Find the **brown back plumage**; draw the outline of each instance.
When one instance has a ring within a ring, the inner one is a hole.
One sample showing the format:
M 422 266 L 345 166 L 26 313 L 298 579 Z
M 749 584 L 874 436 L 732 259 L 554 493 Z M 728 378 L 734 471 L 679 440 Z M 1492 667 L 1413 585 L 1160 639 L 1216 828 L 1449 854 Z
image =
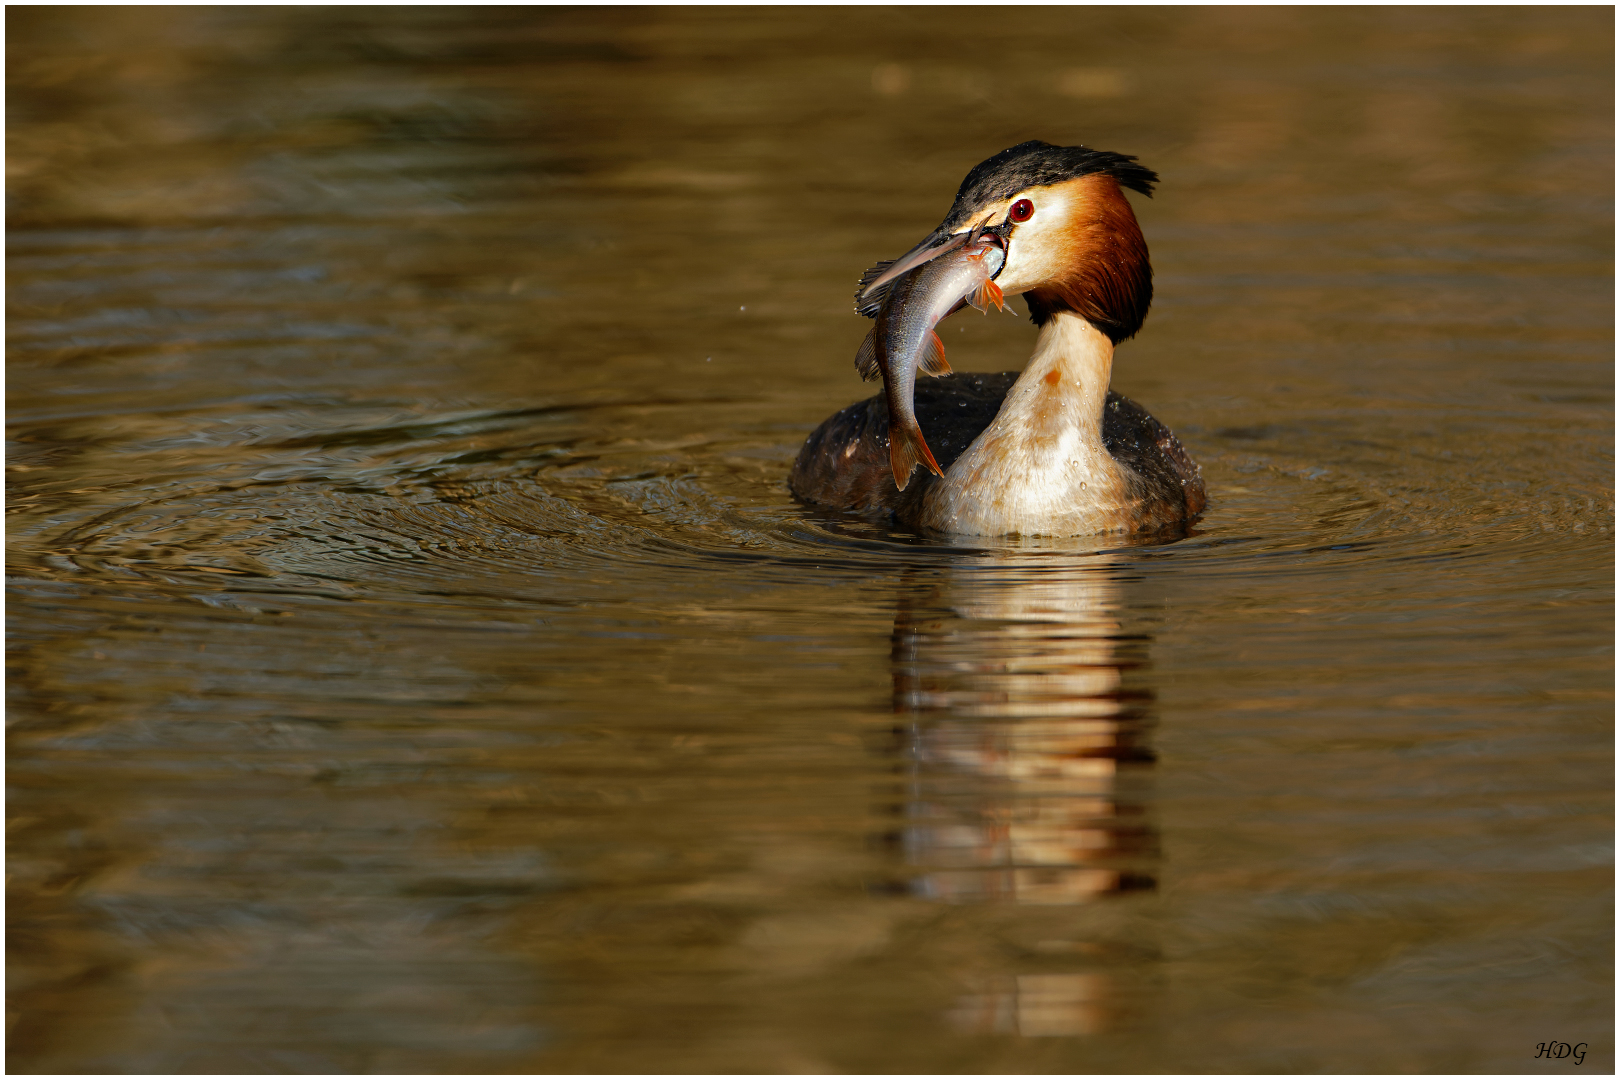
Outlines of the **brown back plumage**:
M 887 406 L 879 395 L 846 407 L 829 418 L 806 439 L 789 476 L 790 491 L 803 500 L 909 526 L 918 519 L 924 493 L 939 479 L 920 471 L 902 493 L 893 482 L 889 457 Z M 1172 433 L 1133 401 L 1110 390 L 1103 414 L 1103 443 L 1108 452 L 1132 473 L 1131 492 L 1140 502 L 1137 530 L 1157 531 L 1188 523 L 1205 509 L 1206 499 L 1201 472 Z M 947 470 L 993 420 L 1019 372 L 959 373 L 917 384 L 915 410 L 941 468 Z

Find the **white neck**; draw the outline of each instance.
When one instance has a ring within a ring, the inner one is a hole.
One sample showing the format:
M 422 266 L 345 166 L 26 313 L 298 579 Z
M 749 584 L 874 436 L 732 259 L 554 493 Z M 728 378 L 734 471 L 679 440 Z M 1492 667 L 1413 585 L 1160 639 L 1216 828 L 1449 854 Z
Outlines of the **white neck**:
M 1107 337 L 1079 315 L 1057 311 L 1042 328 L 1031 361 L 1007 395 L 997 416 L 924 497 L 922 524 L 942 531 L 974 535 L 1078 535 L 1114 531 L 1125 527 L 1126 476 L 1102 444 L 1102 419 L 1111 373 L 1113 346 Z

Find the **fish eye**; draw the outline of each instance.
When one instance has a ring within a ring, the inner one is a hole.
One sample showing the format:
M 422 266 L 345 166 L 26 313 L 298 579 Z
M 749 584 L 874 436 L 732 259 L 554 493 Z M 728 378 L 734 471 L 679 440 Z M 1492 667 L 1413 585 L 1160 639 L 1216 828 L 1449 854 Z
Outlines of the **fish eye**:
M 1020 199 L 1013 204 L 1009 212 L 1009 220 L 1015 223 L 1027 222 L 1033 215 L 1035 209 L 1032 202 L 1028 199 Z

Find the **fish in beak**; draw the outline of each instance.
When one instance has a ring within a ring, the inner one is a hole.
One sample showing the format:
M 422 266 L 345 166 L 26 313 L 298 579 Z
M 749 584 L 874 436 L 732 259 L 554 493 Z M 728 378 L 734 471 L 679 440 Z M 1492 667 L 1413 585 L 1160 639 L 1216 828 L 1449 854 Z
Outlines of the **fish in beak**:
M 1003 265 L 1005 253 L 1001 238 L 975 229 L 936 246 L 908 270 L 877 286 L 872 293 L 878 306 L 874 324 L 856 356 L 856 367 L 864 380 L 883 378 L 889 417 L 888 434 L 892 475 L 897 489 L 904 490 L 915 467 L 920 463 L 937 476 L 945 475 L 924 438 L 914 411 L 913 395 L 917 371 L 938 377 L 951 372 L 935 327 L 939 321 L 966 304 L 984 312 L 990 304 L 1003 308 L 1005 298 L 993 279 Z
M 857 311 L 864 316 L 874 317 L 881 308 L 889 287 L 901 276 L 932 260 L 964 247 L 976 244 L 985 236 L 996 236 L 1004 253 L 1011 230 L 1011 223 L 986 228 L 982 223 L 954 234 L 938 230 L 906 254 L 895 260 L 878 263 L 863 275 L 856 294 Z

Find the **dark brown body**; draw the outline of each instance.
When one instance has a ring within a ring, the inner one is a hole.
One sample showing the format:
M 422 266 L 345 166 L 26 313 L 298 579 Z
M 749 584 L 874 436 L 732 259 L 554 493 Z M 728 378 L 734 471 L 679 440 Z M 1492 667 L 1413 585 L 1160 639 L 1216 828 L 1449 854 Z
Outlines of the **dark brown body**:
M 913 525 L 919 520 L 922 499 L 939 478 L 920 471 L 904 491 L 898 490 L 891 475 L 888 434 L 888 409 L 881 394 L 849 406 L 824 421 L 806 440 L 789 475 L 789 490 L 805 501 Z M 1133 531 L 1156 532 L 1191 522 L 1206 507 L 1206 494 L 1200 471 L 1173 434 L 1136 403 L 1110 390 L 1103 412 L 1102 440 L 1109 454 L 1129 471 Z M 994 419 L 1019 373 L 955 374 L 916 384 L 914 410 L 941 467 L 948 472 L 953 462 Z

